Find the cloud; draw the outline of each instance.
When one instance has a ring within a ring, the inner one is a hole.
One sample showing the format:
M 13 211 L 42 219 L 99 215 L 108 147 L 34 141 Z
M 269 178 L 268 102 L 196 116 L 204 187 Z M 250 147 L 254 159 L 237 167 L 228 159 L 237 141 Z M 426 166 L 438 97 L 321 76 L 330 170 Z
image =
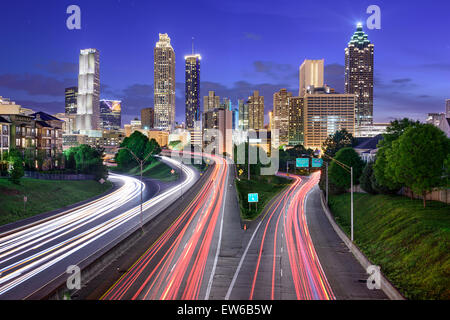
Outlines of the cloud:
M 396 79 L 392 80 L 392 83 L 399 84 L 409 83 L 413 81 L 412 80 L 411 78 L 403 78 L 401 79 Z
M 324 83 L 333 88 L 338 92 L 343 93 L 345 90 L 345 66 L 340 64 L 334 63 L 336 64 L 332 64 L 326 65 L 324 67 Z
M 50 63 L 46 64 L 38 64 L 37 67 L 39 69 L 47 72 L 54 75 L 56 75 L 77 74 L 79 70 L 79 66 L 75 63 L 67 62 L 51 61 Z
M 5 74 L 0 76 L 0 87 L 16 90 L 23 91 L 27 93 L 32 96 L 44 95 L 58 97 L 64 96 L 64 92 L 65 88 L 76 85 L 76 79 L 68 79 L 60 80 L 52 77 L 42 76 L 44 75 L 30 74 L 19 75 L 15 74 Z
M 65 106 L 64 102 L 58 101 L 49 101 L 43 102 L 31 100 L 22 100 L 18 99 L 20 100 L 15 100 L 15 102 L 25 108 L 29 108 L 32 109 L 37 112 L 42 111 L 50 114 L 63 113 L 65 112 Z

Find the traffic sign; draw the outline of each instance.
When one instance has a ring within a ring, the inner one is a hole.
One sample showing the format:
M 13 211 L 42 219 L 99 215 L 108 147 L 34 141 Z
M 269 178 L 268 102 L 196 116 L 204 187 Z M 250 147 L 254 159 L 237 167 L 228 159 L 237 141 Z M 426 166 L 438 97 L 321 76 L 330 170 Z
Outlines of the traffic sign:
M 323 159 L 313 158 L 312 161 L 312 167 L 313 167 L 317 168 L 322 167 L 323 163 Z
M 257 203 L 259 201 L 258 197 L 258 193 L 252 193 L 248 194 L 248 202 L 251 203 Z
M 309 167 L 309 158 L 297 158 L 296 161 L 296 167 L 300 167 L 305 168 Z

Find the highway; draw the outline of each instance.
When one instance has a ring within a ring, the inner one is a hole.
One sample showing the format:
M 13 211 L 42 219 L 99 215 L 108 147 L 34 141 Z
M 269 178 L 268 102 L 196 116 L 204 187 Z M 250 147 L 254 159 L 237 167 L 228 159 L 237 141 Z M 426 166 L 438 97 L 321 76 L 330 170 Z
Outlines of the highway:
M 98 252 L 107 246 L 116 243 L 120 237 L 139 228 L 140 222 L 140 196 L 141 182 L 135 178 L 116 174 L 110 174 L 110 179 L 122 186 L 109 194 L 79 207 L 57 214 L 54 218 L 48 219 L 41 223 L 34 222 L 27 225 L 22 225 L 15 229 L 5 231 L 0 234 L 0 299 L 25 299 L 40 290 L 46 285 L 66 272 L 68 266 L 77 265 L 87 258 Z M 148 188 L 148 184 L 142 186 L 145 193 L 143 208 L 144 214 L 144 223 L 157 215 L 167 207 L 169 203 L 181 196 L 182 190 L 190 188 L 199 177 L 193 169 L 167 157 L 162 157 L 163 161 L 175 168 L 179 168 L 183 171 L 182 180 L 174 184 L 158 184 Z
M 175 300 L 182 299 L 187 300 L 208 299 L 212 286 L 222 240 L 222 232 L 224 213 L 230 181 L 229 177 L 235 174 L 231 170 L 227 159 L 217 156 L 204 155 L 215 162 L 207 182 L 201 186 L 199 191 L 187 205 L 174 221 L 146 251 L 100 299 L 105 300 Z
M 308 193 L 317 183 L 320 177 L 318 174 L 313 174 L 310 179 L 305 179 L 298 176 L 292 176 L 293 183 L 270 204 L 259 224 L 252 232 L 252 236 L 237 268 L 225 298 L 230 299 L 251 299 L 327 300 L 336 299 L 321 265 L 310 236 L 305 216 L 305 200 Z

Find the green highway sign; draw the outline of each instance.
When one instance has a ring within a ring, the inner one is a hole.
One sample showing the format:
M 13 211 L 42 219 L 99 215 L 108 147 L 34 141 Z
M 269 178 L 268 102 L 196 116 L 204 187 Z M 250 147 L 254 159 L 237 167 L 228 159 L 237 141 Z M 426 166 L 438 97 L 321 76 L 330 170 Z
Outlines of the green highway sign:
M 313 158 L 312 161 L 312 167 L 316 167 L 317 168 L 322 167 L 323 163 L 323 159 Z
M 257 203 L 258 201 L 258 193 L 251 193 L 249 194 L 248 195 L 248 202 L 250 203 L 254 202 L 252 203 Z
M 305 168 L 309 167 L 309 158 L 297 158 L 296 161 L 296 167 L 300 167 Z

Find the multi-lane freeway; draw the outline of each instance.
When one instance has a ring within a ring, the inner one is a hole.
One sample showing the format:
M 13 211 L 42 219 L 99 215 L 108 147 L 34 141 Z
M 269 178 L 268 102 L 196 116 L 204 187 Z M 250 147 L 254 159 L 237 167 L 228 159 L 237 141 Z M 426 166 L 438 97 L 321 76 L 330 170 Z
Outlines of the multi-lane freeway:
M 174 222 L 165 231 L 148 249 L 140 258 L 101 298 L 105 300 L 138 299 L 186 299 L 190 300 L 208 298 L 212 283 L 212 279 L 216 265 L 219 252 L 222 234 L 222 226 L 230 172 L 228 160 L 218 156 L 206 156 L 215 163 L 209 178 L 196 195 Z
M 141 216 L 140 211 L 140 201 L 141 182 L 135 178 L 111 173 L 110 179 L 122 186 L 109 194 L 86 204 L 60 213 L 41 222 L 37 221 L 0 233 L 0 299 L 23 299 L 31 296 L 65 272 L 69 266 L 78 264 L 97 253 L 107 246 L 115 243 L 125 235 L 139 228 Z M 164 156 L 162 160 L 173 167 L 182 169 L 182 180 L 175 184 L 152 184 L 150 189 L 143 185 L 142 189 L 146 192 L 143 205 L 143 219 L 144 223 L 165 209 L 171 201 L 177 200 L 183 190 L 189 189 L 199 177 L 193 169 Z M 152 190 L 147 192 L 146 188 Z

